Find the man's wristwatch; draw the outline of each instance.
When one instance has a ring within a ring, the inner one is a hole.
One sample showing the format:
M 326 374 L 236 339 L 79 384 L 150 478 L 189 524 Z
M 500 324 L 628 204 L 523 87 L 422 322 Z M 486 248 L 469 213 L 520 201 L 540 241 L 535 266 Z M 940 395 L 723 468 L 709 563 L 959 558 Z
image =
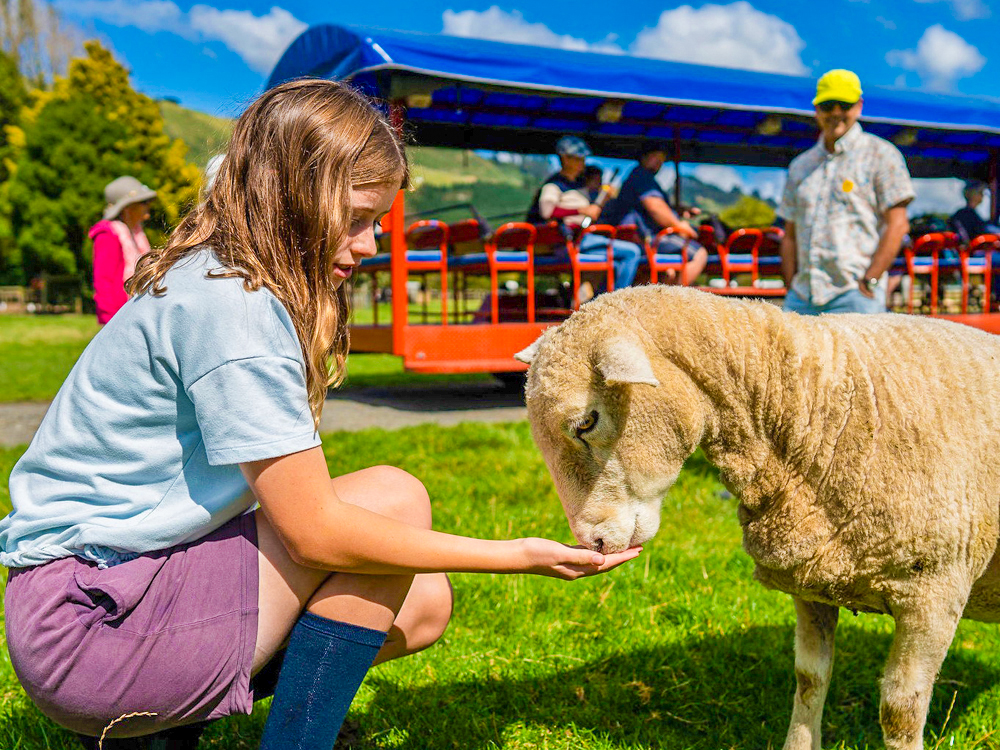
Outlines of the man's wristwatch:
M 864 279 L 864 283 L 869 292 L 873 292 L 876 290 L 879 284 L 879 278 L 875 277 L 872 277 Z

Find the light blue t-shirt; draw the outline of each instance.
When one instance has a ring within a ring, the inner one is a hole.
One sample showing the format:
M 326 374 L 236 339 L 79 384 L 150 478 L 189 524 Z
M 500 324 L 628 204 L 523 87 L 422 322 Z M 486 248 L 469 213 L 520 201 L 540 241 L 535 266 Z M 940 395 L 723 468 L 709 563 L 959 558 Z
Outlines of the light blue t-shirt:
M 291 318 L 280 302 L 267 290 L 246 291 L 240 278 L 206 278 L 207 271 L 222 268 L 212 251 L 202 249 L 183 259 L 166 274 L 164 296 L 141 295 L 128 301 L 86 348 L 54 400 L 26 453 L 13 469 L 9 483 L 13 511 L 0 522 L 0 565 L 20 568 L 75 554 L 103 566 L 200 538 L 252 507 L 254 500 L 237 464 L 295 453 L 320 444 L 309 407 L 302 355 Z

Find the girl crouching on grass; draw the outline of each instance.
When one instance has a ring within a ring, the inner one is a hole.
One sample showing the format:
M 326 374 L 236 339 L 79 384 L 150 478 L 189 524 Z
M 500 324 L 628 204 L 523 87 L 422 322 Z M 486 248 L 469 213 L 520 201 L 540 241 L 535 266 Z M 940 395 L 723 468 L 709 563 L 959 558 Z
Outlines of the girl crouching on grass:
M 0 563 L 11 568 L 5 599 L 7 644 L 15 671 L 28 694 L 48 717 L 86 737 L 159 735 L 145 747 L 192 747 L 198 736 L 188 726 L 251 710 L 254 700 L 274 692 L 260 748 L 330 750 L 353 697 L 371 664 L 413 654 L 441 637 L 451 614 L 451 592 L 445 571 L 529 573 L 572 579 L 610 569 L 638 555 L 638 549 L 606 556 L 543 539 L 490 541 L 432 532 L 429 499 L 419 479 L 382 465 L 331 479 L 316 430 L 329 383 L 341 380 L 347 351 L 348 280 L 360 260 L 376 253 L 373 229 L 409 177 L 402 146 L 381 115 L 359 93 L 327 80 L 300 80 L 266 92 L 240 117 L 214 187 L 163 248 L 145 257 L 129 286 L 134 296 L 88 346 L 64 384 L 9 481 L 14 510 L 0 524 Z

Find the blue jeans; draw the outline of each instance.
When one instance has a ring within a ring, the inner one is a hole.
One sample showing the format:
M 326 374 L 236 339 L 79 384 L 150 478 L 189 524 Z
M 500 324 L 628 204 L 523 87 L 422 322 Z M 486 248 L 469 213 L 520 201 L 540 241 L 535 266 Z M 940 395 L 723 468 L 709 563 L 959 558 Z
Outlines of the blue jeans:
M 624 288 L 631 285 L 636 275 L 642 254 L 638 246 L 632 243 L 620 240 L 612 240 L 614 263 L 614 281 L 616 289 Z M 583 237 L 580 243 L 580 256 L 582 260 L 598 261 L 605 260 L 608 238 L 596 234 L 588 234 Z
M 839 295 L 823 305 L 814 305 L 810 300 L 806 300 L 799 296 L 795 291 L 789 290 L 786 296 L 783 308 L 786 311 L 795 312 L 804 315 L 818 315 L 826 313 L 882 313 L 886 312 L 885 288 L 879 288 L 874 293 L 875 297 L 871 299 L 862 294 L 859 289 L 852 289 Z
M 704 247 L 696 241 L 684 237 L 677 234 L 668 234 L 661 239 L 658 247 L 657 252 L 661 254 L 680 254 L 682 248 L 687 245 L 688 259 L 690 262 L 691 257 Z

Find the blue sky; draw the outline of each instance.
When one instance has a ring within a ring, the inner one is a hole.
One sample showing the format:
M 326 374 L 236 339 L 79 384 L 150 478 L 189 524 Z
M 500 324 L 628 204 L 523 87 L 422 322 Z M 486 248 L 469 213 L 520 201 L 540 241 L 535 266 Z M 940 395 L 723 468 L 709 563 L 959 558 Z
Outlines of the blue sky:
M 999 97 L 1000 82 L 1000 0 L 750 0 L 680 3 L 670 1 L 628 0 L 624 3 L 554 0 L 544 3 L 501 4 L 468 0 L 386 0 L 374 3 L 308 3 L 291 0 L 235 5 L 192 3 L 170 0 L 55 0 L 56 8 L 86 36 L 100 36 L 131 69 L 134 86 L 152 97 L 176 96 L 183 105 L 213 114 L 235 116 L 261 89 L 271 67 L 291 40 L 309 25 L 320 23 L 348 24 L 474 37 L 583 49 L 608 49 L 629 54 L 816 77 L 829 68 L 845 67 L 855 70 L 866 84 Z M 780 187 L 781 177 L 768 171 L 702 167 L 700 175 L 718 183 L 742 182 L 770 194 Z M 956 181 L 936 181 L 920 190 L 920 201 L 960 201 Z

